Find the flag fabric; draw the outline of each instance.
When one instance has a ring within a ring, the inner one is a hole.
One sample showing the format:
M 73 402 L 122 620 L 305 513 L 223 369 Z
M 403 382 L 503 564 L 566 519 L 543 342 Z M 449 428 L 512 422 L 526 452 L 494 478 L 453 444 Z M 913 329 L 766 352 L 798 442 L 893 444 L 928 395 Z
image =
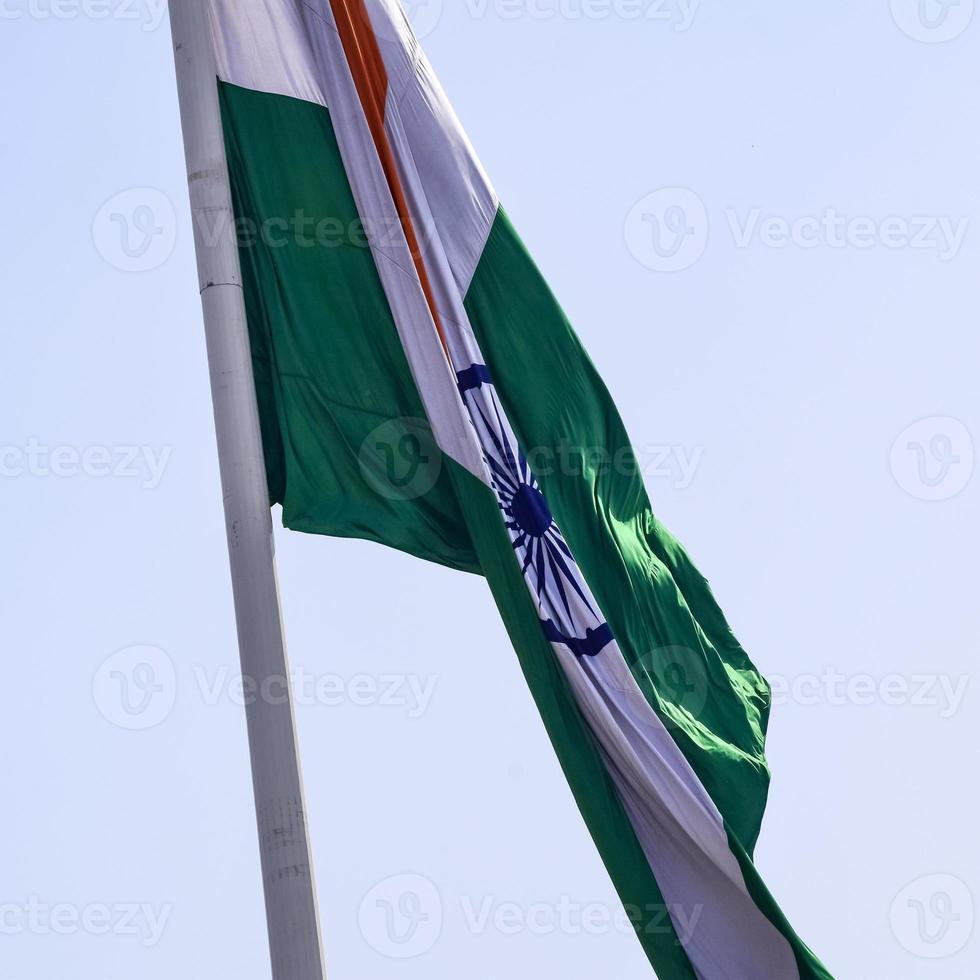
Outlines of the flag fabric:
M 770 779 L 764 751 L 771 692 L 727 624 L 703 576 L 653 514 L 628 437 L 610 396 L 505 213 L 396 0 L 209 0 L 220 98 L 271 501 L 281 503 L 284 525 L 300 531 L 369 539 L 487 579 L 566 778 L 646 953 L 659 977 L 764 980 L 830 977 L 786 921 L 752 863 Z

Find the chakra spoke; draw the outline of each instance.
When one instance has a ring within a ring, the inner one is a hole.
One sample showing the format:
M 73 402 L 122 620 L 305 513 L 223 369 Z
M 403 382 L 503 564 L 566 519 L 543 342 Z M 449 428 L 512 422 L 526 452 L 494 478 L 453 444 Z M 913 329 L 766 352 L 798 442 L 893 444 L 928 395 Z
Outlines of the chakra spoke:
M 514 478 L 513 474 L 507 470 L 495 459 L 491 458 L 488 458 L 488 464 L 492 470 L 501 481 L 510 486 L 512 493 L 517 491 L 519 484 Z
M 522 575 L 526 577 L 530 565 L 533 557 L 533 551 L 531 547 L 529 547 L 526 553 L 525 560 L 523 564 L 522 571 Z
M 509 466 L 509 472 L 517 477 L 517 469 L 509 446 L 504 443 L 485 415 L 482 407 L 478 401 L 474 399 L 473 404 L 475 409 L 479 414 L 488 435 L 499 455 Z
M 570 605 L 564 586 L 561 580 L 562 577 L 556 565 L 555 558 L 549 549 L 548 559 L 552 569 L 553 577 L 555 581 L 567 615 L 571 620 L 572 616 Z
M 494 390 L 491 389 L 490 401 L 497 418 L 499 430 L 502 434 L 506 433 L 507 429 L 501 416 L 499 401 Z M 517 465 L 508 439 L 504 438 L 505 450 L 507 454 L 508 461 L 513 467 L 515 472 L 517 472 Z
M 558 547 L 565 556 L 570 560 L 574 561 L 573 557 L 556 524 L 553 523 L 545 535 L 554 545 Z
M 559 565 L 563 573 L 591 613 L 595 616 L 595 611 L 592 606 L 572 571 L 568 568 L 564 560 L 560 554 L 554 553 L 555 560 Z
M 544 546 L 538 541 L 535 561 L 535 565 L 538 578 L 538 592 L 539 598 L 544 596 L 546 585 L 545 563 L 544 556 L 545 558 Z

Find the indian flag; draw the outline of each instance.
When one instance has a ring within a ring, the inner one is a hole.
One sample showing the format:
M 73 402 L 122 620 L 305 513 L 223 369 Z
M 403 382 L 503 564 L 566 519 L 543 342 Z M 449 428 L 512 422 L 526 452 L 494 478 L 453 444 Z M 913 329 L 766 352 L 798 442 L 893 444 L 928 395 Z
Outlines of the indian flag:
M 763 750 L 771 695 L 685 551 L 654 516 L 626 433 L 610 396 L 508 218 L 396 0 L 210 0 L 210 19 L 269 489 L 289 529 L 372 540 L 486 578 L 575 798 L 653 967 L 663 979 L 781 980 L 830 977 L 781 914 L 752 863 L 770 779 Z

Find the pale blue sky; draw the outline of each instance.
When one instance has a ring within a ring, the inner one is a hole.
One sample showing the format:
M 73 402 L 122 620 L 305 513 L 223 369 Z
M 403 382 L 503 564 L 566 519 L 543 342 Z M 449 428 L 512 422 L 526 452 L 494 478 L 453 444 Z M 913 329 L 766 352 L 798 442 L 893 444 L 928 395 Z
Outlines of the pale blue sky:
M 979 478 L 971 479 L 976 435 L 980 241 L 980 29 L 969 0 L 956 7 L 906 0 L 808 5 L 712 0 L 449 0 L 416 10 L 426 47 L 499 192 L 612 389 L 647 468 L 653 505 L 706 571 L 743 642 L 778 687 L 769 747 L 775 779 L 758 862 L 790 919 L 840 978 L 967 980 L 980 971 L 972 895 L 980 896 L 976 827 L 978 604 L 976 600 Z M 159 1 L 5 0 L 0 4 L 2 295 L 0 299 L 0 480 L 5 683 L 0 718 L 5 804 L 0 813 L 0 980 L 263 979 L 269 976 L 243 714 L 232 689 L 237 657 L 168 27 Z M 298 709 L 328 961 L 334 978 L 649 977 L 639 945 L 614 922 L 615 896 L 567 791 L 483 582 L 365 544 L 278 533 L 289 647 L 307 693 Z M 396 948 L 365 909 L 414 888 L 429 922 Z M 148 206 L 161 233 L 145 256 L 126 257 L 113 215 Z M 141 663 L 155 668 L 150 709 L 133 716 L 120 700 L 119 673 L 145 689 Z M 663 235 L 664 226 L 690 229 L 676 253 Z

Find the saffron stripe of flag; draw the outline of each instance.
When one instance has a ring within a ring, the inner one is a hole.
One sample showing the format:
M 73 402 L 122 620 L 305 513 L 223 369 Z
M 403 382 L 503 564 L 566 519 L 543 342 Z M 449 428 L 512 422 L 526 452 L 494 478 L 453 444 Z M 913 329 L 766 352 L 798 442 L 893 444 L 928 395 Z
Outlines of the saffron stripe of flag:
M 275 244 L 262 235 L 240 247 L 271 500 L 282 504 L 285 526 L 315 533 L 367 538 L 487 578 L 570 786 L 653 967 L 662 978 L 826 978 L 830 976 L 786 922 L 751 862 L 769 787 L 764 750 L 769 688 L 734 637 L 701 574 L 654 516 L 637 469 L 602 467 L 583 457 L 580 468 L 534 468 L 535 457 L 558 458 L 563 446 L 602 447 L 607 458 L 631 459 L 632 449 L 610 397 L 508 219 L 396 0 L 209 0 L 236 216 L 257 228 L 298 215 L 335 229 L 329 248 L 302 233 Z M 445 463 L 429 485 L 386 493 L 365 469 L 364 444 L 391 425 L 422 446 L 428 427 Z

